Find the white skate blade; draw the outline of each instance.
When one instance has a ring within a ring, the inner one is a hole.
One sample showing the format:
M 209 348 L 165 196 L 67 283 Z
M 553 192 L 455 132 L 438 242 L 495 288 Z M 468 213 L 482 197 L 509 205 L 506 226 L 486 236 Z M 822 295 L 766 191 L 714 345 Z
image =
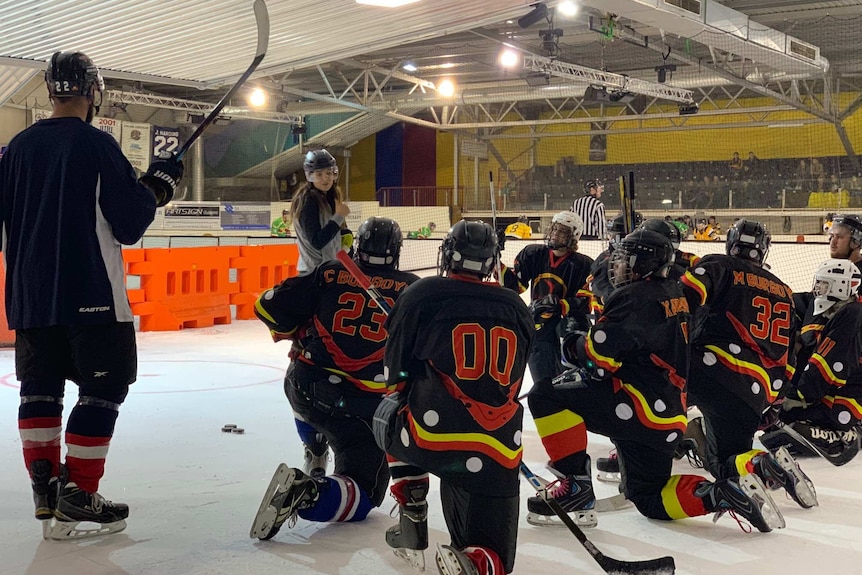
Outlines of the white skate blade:
M 436 561 L 440 575 L 478 575 L 478 570 L 466 556 L 458 554 L 449 546 L 441 546 L 438 542 L 437 546 Z
M 819 505 L 815 488 L 812 482 L 804 473 L 790 454 L 786 446 L 781 446 L 773 455 L 780 465 L 785 471 L 796 479 L 796 483 L 795 487 L 799 505 L 804 508 L 811 508 Z
M 254 538 L 263 539 L 269 532 L 278 514 L 278 510 L 272 507 L 270 503 L 278 490 L 287 484 L 288 478 L 292 473 L 291 469 L 286 464 L 282 463 L 277 468 L 261 502 L 250 531 L 250 538 Z
M 620 493 L 609 497 L 597 499 L 594 508 L 596 512 L 601 513 L 613 512 L 631 508 L 633 505 L 630 501 L 626 499 L 624 494 Z
M 423 550 L 417 550 L 406 548 L 394 548 L 393 553 L 421 573 L 425 571 L 425 558 Z
M 597 514 L 594 508 L 589 510 L 583 510 L 567 513 L 576 525 L 583 528 L 593 528 L 597 526 L 598 522 Z M 527 522 L 532 525 L 542 527 L 546 527 L 550 526 L 557 527 L 565 527 L 565 525 L 557 515 L 542 515 L 531 512 L 527 512 Z
M 759 477 L 752 473 L 739 478 L 739 485 L 750 498 L 761 504 L 760 511 L 766 523 L 773 529 L 785 528 L 786 524 L 785 520 L 774 500 L 766 489 Z
M 43 520 L 43 538 L 47 540 L 56 541 L 64 541 L 84 539 L 113 534 L 123 531 L 127 526 L 125 519 L 112 523 L 100 524 L 95 522 L 59 521 L 55 519 L 54 520 Z
M 599 481 L 611 483 L 621 483 L 621 472 L 614 472 L 602 471 L 598 471 L 596 476 Z

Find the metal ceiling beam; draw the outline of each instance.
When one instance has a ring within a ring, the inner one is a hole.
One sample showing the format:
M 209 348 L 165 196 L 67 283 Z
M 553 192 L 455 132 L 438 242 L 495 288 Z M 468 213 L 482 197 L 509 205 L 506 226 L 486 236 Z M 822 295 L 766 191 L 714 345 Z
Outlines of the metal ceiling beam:
M 160 108 L 207 114 L 214 108 L 214 104 L 190 100 L 139 93 L 127 92 L 115 90 L 106 90 L 103 96 L 103 101 L 108 104 L 114 103 L 139 105 Z M 285 123 L 295 123 L 301 121 L 302 117 L 297 115 L 261 110 L 254 110 L 247 108 L 226 106 L 221 113 L 229 115 L 242 119 L 252 119 Z
M 204 89 L 209 86 L 204 82 L 174 78 L 163 76 L 122 71 L 105 68 L 98 69 L 104 78 L 124 80 L 158 84 L 199 89 Z M 40 70 L 44 71 L 48 63 L 41 61 L 0 56 L 0 65 L 6 65 Z
M 626 92 L 674 101 L 679 103 L 690 104 L 694 102 L 692 91 L 647 81 L 621 74 L 598 70 L 532 54 L 523 54 L 524 68 L 534 72 L 543 72 L 557 77 L 564 78 L 577 82 L 583 82 L 608 88 L 621 92 Z

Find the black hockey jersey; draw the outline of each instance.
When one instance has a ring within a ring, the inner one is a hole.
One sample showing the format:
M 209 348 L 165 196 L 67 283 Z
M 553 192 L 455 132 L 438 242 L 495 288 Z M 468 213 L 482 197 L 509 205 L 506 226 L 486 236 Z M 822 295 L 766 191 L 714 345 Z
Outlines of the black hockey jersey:
M 795 312 L 791 289 L 773 274 L 755 263 L 738 257 L 713 254 L 705 256 L 680 279 L 693 314 L 693 324 L 691 330 L 692 358 L 690 381 L 692 386 L 699 385 L 709 379 L 710 368 L 718 363 L 726 369 L 746 377 L 735 378 L 731 391 L 747 402 L 753 409 L 760 411 L 775 400 L 784 384 L 793 379 L 793 333 L 791 323 Z
M 589 256 L 576 252 L 570 252 L 561 257 L 555 255 L 549 247 L 537 243 L 525 247 L 514 259 L 514 273 L 517 283 L 507 276 L 504 285 L 521 293 L 530 288 L 530 301 L 536 301 L 548 295 L 555 295 L 560 298 L 563 307 L 561 316 L 552 318 L 544 323 L 536 335 L 538 339 L 545 341 L 557 338 L 557 326 L 563 317 L 574 311 L 582 314 L 588 312 L 591 296 L 587 282 L 593 261 Z
M 635 416 L 646 427 L 658 430 L 678 430 L 680 438 L 686 429 L 686 409 L 682 395 L 685 388 L 689 346 L 687 340 L 689 313 L 688 303 L 678 282 L 662 278 L 649 278 L 617 288 L 607 299 L 603 313 L 587 335 L 579 340 L 577 352 L 580 364 L 613 386 L 615 392 L 628 395 L 635 408 Z
M 309 275 L 292 277 L 262 294 L 255 304 L 256 316 L 270 328 L 274 340 L 291 339 L 296 343 L 291 355 L 296 362 L 315 367 L 348 380 L 361 391 L 376 393 L 387 392 L 382 363 L 387 333 L 384 327 L 386 315 L 358 284 L 353 276 L 337 261 L 330 261 L 320 266 Z M 360 268 L 369 276 L 372 283 L 390 304 L 418 277 L 411 273 L 360 264 Z
M 396 438 L 389 452 L 395 457 L 426 469 L 456 484 L 479 489 L 490 495 L 511 496 L 518 493 L 517 469 L 522 453 L 521 437 L 523 410 L 518 398 L 534 331 L 533 321 L 527 308 L 517 294 L 496 284 L 453 276 L 422 278 L 398 299 L 386 324 L 390 336 L 386 345 L 385 363 L 390 385 L 403 385 L 408 407 L 398 415 L 397 425 L 413 439 Z
M 862 367 L 859 362 L 862 357 L 862 303 L 853 301 L 842 308 L 817 331 L 817 345 L 804 366 L 799 364 L 797 389 L 808 403 L 815 403 L 819 400 L 831 408 L 836 404 L 841 404 L 851 412 L 856 420 L 862 419 Z
M 611 250 L 605 250 L 598 255 L 592 265 L 589 281 L 590 290 L 594 296 L 604 301 L 614 290 L 609 278 L 609 265 Z M 672 280 L 679 280 L 691 266 L 699 260 L 699 257 L 693 254 L 676 250 L 675 255 L 675 260 L 668 273 L 668 278 Z

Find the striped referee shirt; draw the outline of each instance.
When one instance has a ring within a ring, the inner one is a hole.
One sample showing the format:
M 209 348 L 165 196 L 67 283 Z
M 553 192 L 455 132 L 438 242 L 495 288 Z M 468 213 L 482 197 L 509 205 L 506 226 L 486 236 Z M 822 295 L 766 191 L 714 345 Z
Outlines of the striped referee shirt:
M 588 239 L 605 239 L 606 235 L 606 223 L 604 205 L 600 200 L 591 195 L 585 195 L 576 199 L 573 203 L 571 210 L 580 216 L 584 223 L 584 231 L 581 238 Z

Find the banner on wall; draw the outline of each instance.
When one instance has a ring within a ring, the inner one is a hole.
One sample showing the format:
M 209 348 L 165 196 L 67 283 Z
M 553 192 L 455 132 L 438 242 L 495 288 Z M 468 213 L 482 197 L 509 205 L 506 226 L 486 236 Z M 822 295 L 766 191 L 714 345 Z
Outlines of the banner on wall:
M 216 201 L 210 202 L 174 202 L 164 208 L 164 218 L 163 229 L 170 230 L 221 230 L 220 219 L 220 203 Z
M 98 117 L 93 119 L 93 125 L 99 129 L 112 135 L 119 144 L 121 141 L 122 121 L 111 118 L 104 118 Z
M 180 133 L 178 128 L 173 128 L 153 126 L 152 131 L 152 156 L 157 157 L 160 153 L 165 152 L 172 153 L 178 151 L 180 146 Z
M 221 204 L 220 219 L 221 228 L 227 230 L 255 230 L 259 229 L 266 230 L 270 230 L 270 219 L 271 209 L 269 203 L 231 203 L 225 202 Z
M 130 122 L 127 121 L 122 123 L 121 132 L 121 149 L 134 168 L 142 172 L 146 170 L 151 160 L 151 124 Z

